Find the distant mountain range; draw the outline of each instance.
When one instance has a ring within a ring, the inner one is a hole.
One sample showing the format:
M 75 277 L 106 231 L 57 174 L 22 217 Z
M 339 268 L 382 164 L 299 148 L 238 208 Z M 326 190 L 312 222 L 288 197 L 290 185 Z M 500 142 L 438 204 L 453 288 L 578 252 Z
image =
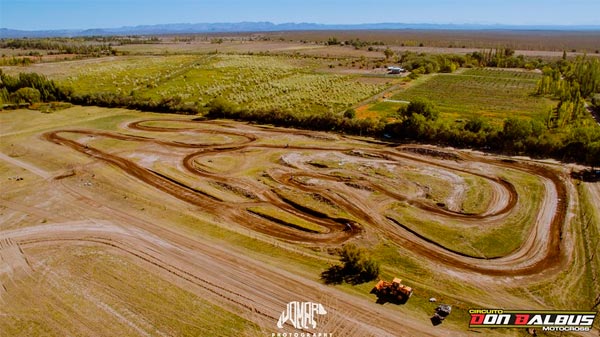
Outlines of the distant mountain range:
M 49 30 L 39 30 L 31 31 L 0 28 L 0 38 L 47 37 L 105 36 L 120 35 L 152 35 L 175 34 L 210 33 L 253 32 L 330 30 L 400 30 L 404 29 L 427 30 L 543 30 L 566 31 L 600 31 L 600 25 L 559 26 L 553 25 L 502 25 L 466 24 L 417 24 L 395 23 L 353 24 L 327 24 L 305 23 L 289 23 L 275 24 L 271 22 L 240 22 L 236 23 L 196 23 L 166 24 L 131 26 L 117 28 L 75 29 Z

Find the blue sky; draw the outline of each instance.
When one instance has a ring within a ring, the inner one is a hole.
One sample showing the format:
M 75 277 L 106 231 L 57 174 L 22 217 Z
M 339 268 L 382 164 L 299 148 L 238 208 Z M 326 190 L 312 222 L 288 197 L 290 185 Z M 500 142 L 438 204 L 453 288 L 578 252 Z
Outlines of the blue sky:
M 297 0 L 254 0 L 250 1 L 234 0 L 114 0 L 0 0 L 0 27 L 25 30 L 56 29 L 108 28 L 125 26 L 168 23 L 226 22 L 252 21 L 333 23 L 367 23 L 390 22 L 415 23 L 464 23 L 538 25 L 600 25 L 600 0 L 392 0 Z

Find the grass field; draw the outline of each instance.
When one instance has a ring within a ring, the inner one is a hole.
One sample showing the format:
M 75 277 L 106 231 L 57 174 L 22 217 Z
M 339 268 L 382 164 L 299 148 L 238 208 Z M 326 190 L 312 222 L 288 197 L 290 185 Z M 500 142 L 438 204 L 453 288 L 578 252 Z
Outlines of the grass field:
M 324 233 L 325 229 L 311 222 L 305 220 L 294 215 L 276 208 L 270 207 L 252 207 L 248 208 L 249 212 L 281 224 L 287 226 L 301 230 L 316 233 Z
M 3 308 L 0 317 L 0 329 L 4 336 L 51 336 L 64 335 L 71 331 L 79 331 L 80 335 L 90 336 L 102 331 L 102 335 L 137 336 L 155 336 L 174 335 L 178 336 L 221 335 L 254 335 L 261 330 L 251 322 L 169 283 L 110 250 L 94 247 L 75 247 L 43 249 L 41 254 L 37 250 L 28 251 L 38 266 L 37 270 L 25 277 L 21 278 L 19 287 L 9 285 L 10 292 L 3 294 L 3 302 L 12 304 Z M 38 315 L 33 312 L 44 312 Z
M 489 183 L 484 179 L 479 177 L 473 176 L 466 176 L 464 179 L 468 186 L 466 190 L 464 199 L 461 206 L 461 211 L 469 213 L 480 213 L 486 210 L 489 205 L 490 197 L 492 192 L 490 188 Z

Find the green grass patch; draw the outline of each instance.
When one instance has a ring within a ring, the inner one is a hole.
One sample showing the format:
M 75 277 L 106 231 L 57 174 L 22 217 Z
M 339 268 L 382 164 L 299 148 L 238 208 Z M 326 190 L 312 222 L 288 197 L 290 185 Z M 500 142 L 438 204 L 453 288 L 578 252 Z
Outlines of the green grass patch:
M 590 310 L 594 304 L 594 300 L 598 295 L 597 291 L 600 287 L 598 283 L 597 272 L 600 265 L 600 257 L 597 250 L 600 243 L 600 234 L 598 230 L 599 219 L 597 206 L 593 204 L 586 186 L 582 183 L 577 186 L 580 204 L 577 217 L 573 218 L 564 235 L 572 235 L 574 242 L 572 259 L 564 270 L 544 282 L 536 283 L 526 288 L 516 288 L 511 291 L 518 296 L 533 298 L 537 300 L 542 299 L 551 306 L 557 309 Z M 600 322 L 596 322 L 595 326 L 600 327 Z
M 510 215 L 502 224 L 493 226 L 484 224 L 478 225 L 465 223 L 452 219 L 436 220 L 423 218 L 421 211 L 405 203 L 397 203 L 395 209 L 388 211 L 389 216 L 410 229 L 450 250 L 461 253 L 484 258 L 491 258 L 504 256 L 519 248 L 535 220 L 544 191 L 543 185 L 535 176 L 507 169 L 503 174 L 504 178 L 514 184 L 520 197 L 516 212 Z
M 95 136 L 91 137 L 87 135 L 64 133 L 59 134 L 67 138 L 72 139 L 79 142 L 88 144 L 94 148 L 109 153 L 114 154 L 121 151 L 136 151 L 143 143 L 139 141 L 131 140 L 123 140 L 106 137 L 99 136 Z M 138 159 L 143 156 L 140 154 L 136 154 Z
M 451 182 L 446 179 L 437 176 L 433 172 L 418 170 L 414 171 L 410 170 L 404 170 L 399 173 L 402 178 L 410 183 L 417 184 L 421 189 L 425 191 L 425 197 L 435 203 L 446 203 L 451 194 L 453 187 Z
M 254 199 L 249 198 L 239 191 L 238 191 L 231 187 L 227 188 L 226 186 L 220 185 L 215 181 L 205 178 L 198 177 L 182 171 L 177 168 L 167 164 L 159 162 L 154 162 L 152 166 L 153 170 L 190 188 L 204 195 L 217 200 L 236 203 L 239 202 L 246 202 Z
M 479 214 L 487 210 L 490 205 L 491 197 L 493 192 L 488 180 L 480 177 L 469 175 L 464 175 L 463 178 L 467 186 L 464 195 L 461 205 L 461 211 L 466 213 Z
M 290 190 L 285 188 L 278 188 L 273 191 L 281 198 L 287 200 L 306 208 L 333 218 L 338 217 L 349 218 L 353 219 L 354 218 L 341 208 L 337 206 L 334 202 L 318 193 L 310 193 Z
M 299 217 L 293 214 L 287 212 L 280 209 L 268 206 L 258 206 L 247 208 L 248 211 L 252 213 L 285 226 L 291 227 L 297 229 L 314 233 L 325 233 L 328 231 L 321 226 L 315 224 Z
M 358 117 L 364 116 L 368 117 L 369 116 L 375 116 L 392 118 L 397 116 L 397 112 L 400 107 L 406 105 L 405 103 L 394 102 L 384 101 L 380 101 L 370 104 L 365 108 L 360 111 L 361 115 Z
M 203 170 L 205 170 L 211 173 L 218 173 L 227 172 L 234 169 L 238 167 L 243 163 L 243 159 L 238 156 L 226 154 L 218 154 L 216 155 L 212 155 L 200 157 L 194 160 L 194 164 L 201 168 Z

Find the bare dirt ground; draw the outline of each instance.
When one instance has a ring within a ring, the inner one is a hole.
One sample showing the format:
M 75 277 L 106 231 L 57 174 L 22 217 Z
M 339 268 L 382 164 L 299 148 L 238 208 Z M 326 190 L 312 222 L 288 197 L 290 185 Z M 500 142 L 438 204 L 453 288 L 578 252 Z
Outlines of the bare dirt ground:
M 207 53 L 217 51 L 227 53 L 254 53 L 263 52 L 287 54 L 296 54 L 323 57 L 351 57 L 382 58 L 385 47 L 377 47 L 372 51 L 364 49 L 356 49 L 351 46 L 329 46 L 321 44 L 284 41 L 226 41 L 220 44 L 203 41 L 197 41 L 189 43 L 169 43 L 147 44 L 118 46 L 114 49 L 133 53 L 154 54 L 161 54 L 165 51 L 179 53 Z M 463 55 L 482 50 L 482 48 L 431 47 L 403 46 L 391 44 L 391 49 L 398 53 L 409 51 L 419 53 L 450 54 L 456 54 Z M 562 51 L 532 50 L 516 50 L 514 54 L 535 57 L 562 57 Z M 580 52 L 570 52 L 569 55 L 584 55 Z M 587 54 L 592 57 L 598 54 Z
M 572 258 L 569 244 L 561 237 L 570 209 L 569 182 L 564 171 L 539 163 L 507 160 L 472 153 L 446 152 L 422 146 L 398 147 L 380 146 L 339 136 L 307 131 L 259 127 L 234 122 L 160 118 L 136 120 L 121 124 L 124 129 L 117 131 L 69 128 L 52 130 L 38 135 L 58 152 L 77 152 L 88 161 L 65 174 L 65 170 L 53 172 L 3 154 L 0 158 L 8 164 L 25 169 L 46 180 L 29 197 L 12 202 L 8 192 L 21 191 L 22 187 L 8 184 L 0 204 L 6 213 L 15 212 L 50 220 L 25 226 L 3 213 L 5 224 L 0 227 L 0 273 L 4 291 L 9 291 L 20 284 L 13 275 L 28 273 L 28 259 L 40 259 L 35 253 L 47 247 L 66 247 L 83 244 L 103 247 L 170 282 L 258 324 L 267 331 L 274 330 L 274 323 L 288 301 L 296 300 L 320 302 L 327 298 L 337 301 L 330 317 L 336 321 L 336 331 L 351 331 L 353 336 L 455 336 L 480 334 L 448 326 L 434 327 L 427 321 L 419 321 L 377 304 L 277 266 L 253 258 L 232 247 L 224 246 L 204 237 L 192 236 L 166 222 L 141 217 L 124 206 L 125 202 L 90 193 L 92 187 L 100 184 L 91 167 L 108 167 L 128 178 L 119 183 L 124 187 L 143 186 L 132 194 L 164 201 L 165 208 L 172 205 L 204 215 L 216 223 L 239 232 L 253 233 L 286 246 L 337 247 L 343 243 L 381 237 L 408 251 L 430 266 L 440 266 L 435 271 L 457 276 L 484 289 L 494 289 L 511 277 L 522 285 L 537 282 L 564 269 Z M 487 226 L 500 225 L 519 210 L 527 197 L 518 193 L 513 183 L 498 174 L 506 169 L 537 177 L 543 182 L 543 195 L 527 237 L 518 249 L 498 258 L 487 259 L 458 252 L 388 218 L 384 211 L 391 203 L 404 202 L 420 210 L 423 215 L 466 223 L 483 223 Z M 488 181 L 493 191 L 491 207 L 478 214 L 462 213 L 395 188 L 391 180 L 386 184 L 384 168 L 399 170 L 407 165 L 424 166 L 454 176 L 458 173 L 476 176 Z M 298 227 L 288 226 L 250 212 L 249 207 L 273 207 L 327 229 L 318 233 Z M 60 199 L 65 201 L 84 218 L 54 216 L 46 210 Z M 203 187 L 208 182 L 246 200 L 237 202 L 226 201 Z M 296 196 L 316 196 L 324 208 L 318 209 L 286 195 L 285 190 Z M 220 173 L 212 159 L 228 156 L 239 161 Z M 140 144 L 136 151 L 98 145 L 102 142 Z M 178 156 L 179 161 L 172 171 L 159 170 L 157 162 L 169 163 Z M 190 142 L 165 137 L 179 134 L 194 135 L 198 141 Z M 55 196 L 31 201 L 42 189 Z M 242 171 L 250 168 L 262 168 L 251 177 Z M 209 140 L 215 136 L 227 136 L 221 143 Z M 155 126 L 161 123 L 179 123 L 175 126 Z M 151 150 L 152 161 L 142 154 Z M 327 208 L 339 209 L 334 216 Z M 378 198 L 364 197 L 373 192 Z M 201 182 L 193 187 L 189 181 Z M 267 164 L 259 158 L 270 158 Z
M 9 156 L 2 153 L 0 153 L 0 159 L 16 166 L 22 167 L 23 168 L 45 179 L 49 178 L 51 176 L 50 173 L 46 172 L 46 171 L 28 163 L 19 160 L 15 158 Z

